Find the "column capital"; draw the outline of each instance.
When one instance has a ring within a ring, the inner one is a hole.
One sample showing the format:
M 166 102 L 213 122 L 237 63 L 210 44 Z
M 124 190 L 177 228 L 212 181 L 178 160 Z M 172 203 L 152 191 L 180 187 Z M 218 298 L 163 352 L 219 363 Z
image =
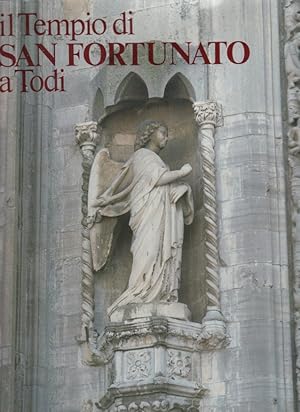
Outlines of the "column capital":
M 100 135 L 99 132 L 98 123 L 94 121 L 90 121 L 90 122 L 81 123 L 76 125 L 75 128 L 75 135 L 76 141 L 80 146 L 81 147 L 87 145 L 91 145 L 96 147 L 96 146 L 99 142 Z
M 209 124 L 215 126 L 213 127 L 218 127 L 223 125 L 223 120 L 222 105 L 216 102 L 212 101 L 207 101 L 203 102 L 194 102 L 193 107 L 196 121 L 200 127 Z

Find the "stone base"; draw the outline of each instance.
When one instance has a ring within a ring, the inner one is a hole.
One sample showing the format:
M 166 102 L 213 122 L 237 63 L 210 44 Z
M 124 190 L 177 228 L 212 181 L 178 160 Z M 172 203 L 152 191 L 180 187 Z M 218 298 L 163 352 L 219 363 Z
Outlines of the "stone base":
M 175 318 L 179 317 L 186 319 L 190 314 L 185 304 L 178 303 L 153 305 L 135 305 L 121 309 L 113 314 L 113 322 L 108 325 L 103 335 L 98 339 L 95 349 L 94 355 L 103 361 L 108 367 L 110 379 L 106 393 L 95 406 L 102 412 L 182 411 L 194 412 L 199 410 L 201 400 L 207 393 L 207 389 L 202 385 L 201 364 L 201 351 L 226 347 L 228 340 L 225 329 L 207 330 L 205 325 Z
M 184 304 L 176 302 L 170 303 L 155 303 L 131 304 L 124 306 L 122 306 L 115 310 L 110 316 L 110 321 L 118 323 L 128 321 L 144 318 L 163 317 L 171 318 L 188 321 L 191 319 L 191 313 L 187 306 Z

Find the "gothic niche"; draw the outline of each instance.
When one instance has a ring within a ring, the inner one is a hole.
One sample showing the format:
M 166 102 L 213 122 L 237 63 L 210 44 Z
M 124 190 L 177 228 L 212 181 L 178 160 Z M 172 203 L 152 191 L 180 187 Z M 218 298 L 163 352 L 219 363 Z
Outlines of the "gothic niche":
M 200 352 L 204 349 L 224 347 L 228 341 L 218 298 L 217 237 L 214 164 L 214 130 L 220 120 L 220 107 L 215 103 L 193 104 L 195 95 L 192 85 L 182 74 L 176 74 L 167 83 L 163 98 L 148 99 L 147 86 L 137 74 L 131 73 L 121 83 L 116 94 L 114 107 L 104 109 L 101 90 L 96 93 L 93 117 L 101 120 L 76 126 L 77 138 L 83 157 L 82 302 L 82 334 L 79 340 L 82 345 L 84 362 L 92 366 L 111 364 L 110 386 L 105 396 L 96 406 L 102 411 L 157 410 L 195 410 L 206 391 L 201 384 Z M 148 409 L 142 409 L 143 399 L 147 400 Z M 139 397 L 136 389 L 142 385 L 143 391 Z M 163 395 L 166 391 L 170 394 L 167 398 Z
M 193 169 L 192 173 L 182 180 L 192 188 L 195 205 L 195 213 L 193 224 L 185 227 L 182 258 L 182 269 L 179 301 L 188 304 L 193 320 L 200 321 L 204 315 L 206 306 L 205 291 L 203 248 L 203 219 L 201 219 L 201 193 L 200 189 L 201 175 L 200 165 L 197 159 L 197 126 L 195 120 L 191 101 L 192 97 L 187 94 L 187 89 L 179 78 L 172 78 L 166 87 L 166 93 L 164 99 L 143 102 L 142 97 L 147 96 L 145 92 L 146 85 L 135 88 L 137 75 L 132 75 L 125 78 L 125 85 L 121 84 L 117 93 L 117 100 L 120 104 L 124 103 L 119 92 L 123 90 L 125 102 L 131 96 L 130 100 L 138 103 L 135 107 L 114 112 L 101 123 L 104 145 L 109 151 L 111 159 L 116 162 L 125 163 L 133 153 L 137 129 L 146 119 L 152 119 L 164 123 L 168 126 L 168 134 L 169 140 L 166 146 L 160 153 L 162 160 L 173 170 L 178 170 L 185 164 L 189 163 Z M 95 306 L 96 314 L 95 318 L 97 329 L 101 330 L 108 320 L 103 307 L 108 308 L 123 293 L 126 288 L 132 264 L 132 257 L 130 250 L 132 233 L 128 226 L 129 214 L 125 214 L 120 219 L 115 230 L 116 234 L 111 254 L 105 267 L 97 274 L 96 281 Z M 170 84 L 180 92 L 178 99 L 169 97 Z M 128 80 L 130 76 L 133 83 Z

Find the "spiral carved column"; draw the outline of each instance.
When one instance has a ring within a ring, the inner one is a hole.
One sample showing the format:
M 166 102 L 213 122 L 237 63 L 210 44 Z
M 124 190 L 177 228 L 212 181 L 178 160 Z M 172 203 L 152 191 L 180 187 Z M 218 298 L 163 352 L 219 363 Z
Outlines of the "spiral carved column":
M 92 264 L 90 240 L 90 234 L 87 226 L 88 206 L 88 189 L 90 173 L 94 158 L 96 146 L 99 136 L 97 132 L 97 122 L 88 122 L 86 123 L 78 124 L 75 128 L 76 141 L 79 144 L 82 156 L 82 165 L 83 169 L 82 178 L 82 252 L 82 270 L 81 293 L 82 298 L 81 311 L 81 335 L 79 339 L 81 341 L 87 341 L 91 330 L 93 330 L 94 318 L 94 274 L 92 268 Z
M 216 177 L 215 154 L 215 128 L 223 125 L 222 106 L 214 102 L 196 102 L 194 105 L 195 118 L 199 126 L 199 133 L 198 142 L 200 149 L 202 164 L 204 205 L 205 233 L 205 270 L 207 303 L 207 313 L 203 321 L 204 323 L 209 322 L 224 322 L 224 318 L 221 312 L 220 305 L 219 276 L 218 230 L 217 202 L 216 197 Z

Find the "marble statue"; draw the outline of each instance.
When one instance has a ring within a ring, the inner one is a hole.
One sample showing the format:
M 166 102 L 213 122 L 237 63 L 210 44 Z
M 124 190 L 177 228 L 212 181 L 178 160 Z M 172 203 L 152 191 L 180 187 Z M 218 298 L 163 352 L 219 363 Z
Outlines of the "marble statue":
M 165 147 L 168 141 L 168 131 L 166 126 L 160 122 L 148 120 L 142 123 L 138 130 L 133 154 L 124 165 L 111 160 L 107 149 L 101 150 L 96 156 L 92 167 L 89 186 L 88 209 L 93 268 L 96 272 L 104 267 L 112 247 L 114 231 L 118 217 L 126 213 L 130 213 L 129 225 L 132 231 L 132 239 L 131 250 L 133 261 L 127 289 L 121 295 L 108 309 L 109 315 L 118 307 L 134 303 L 177 302 L 181 270 L 181 264 L 184 224 L 192 224 L 194 212 L 191 187 L 181 180 L 192 172 L 192 167 L 188 164 L 183 165 L 180 170 L 170 171 L 168 167 L 159 156 L 160 151 Z

